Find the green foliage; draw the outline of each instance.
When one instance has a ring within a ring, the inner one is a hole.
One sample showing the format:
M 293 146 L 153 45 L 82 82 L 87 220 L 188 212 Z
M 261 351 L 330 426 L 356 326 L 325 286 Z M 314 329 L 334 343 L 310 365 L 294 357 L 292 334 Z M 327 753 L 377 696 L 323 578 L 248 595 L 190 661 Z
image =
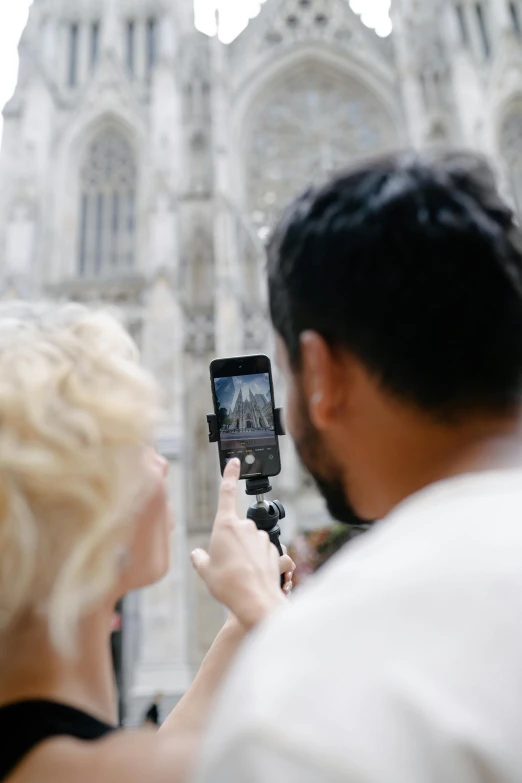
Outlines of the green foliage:
M 367 530 L 369 526 L 353 526 L 342 524 L 335 525 L 318 529 L 300 534 L 289 548 L 289 553 L 295 562 L 297 566 L 294 582 L 297 586 L 310 575 L 320 569 L 332 557 L 350 541 L 357 536 Z

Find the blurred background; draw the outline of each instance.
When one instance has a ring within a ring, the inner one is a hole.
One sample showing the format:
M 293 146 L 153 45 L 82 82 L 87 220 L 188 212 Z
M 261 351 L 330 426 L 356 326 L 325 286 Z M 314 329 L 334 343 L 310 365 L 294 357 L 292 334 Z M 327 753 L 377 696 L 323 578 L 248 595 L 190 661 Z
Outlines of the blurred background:
M 264 242 L 282 206 L 302 188 L 361 157 L 397 148 L 467 147 L 483 151 L 495 164 L 505 196 L 522 212 L 522 0 L 379 0 L 33 0 L 0 0 L 0 107 L 5 104 L 0 159 L 0 298 L 48 296 L 117 307 L 165 392 L 165 415 L 158 434 L 158 446 L 171 462 L 170 489 L 176 520 L 171 573 L 161 584 L 125 599 L 114 622 L 113 649 L 121 697 L 122 721 L 135 726 L 156 692 L 165 693 L 164 710 L 175 704 L 185 690 L 222 621 L 224 612 L 206 594 L 189 567 L 188 553 L 197 546 L 206 545 L 214 514 L 219 475 L 216 447 L 208 445 L 206 414 L 212 408 L 208 368 L 212 357 L 272 351 L 263 278 Z M 329 526 L 323 505 L 298 463 L 288 438 L 282 440 L 283 473 L 273 484 L 288 513 L 283 535 L 299 562 L 299 581 L 305 579 L 356 531 Z M 276 378 L 276 403 L 283 404 L 283 389 Z

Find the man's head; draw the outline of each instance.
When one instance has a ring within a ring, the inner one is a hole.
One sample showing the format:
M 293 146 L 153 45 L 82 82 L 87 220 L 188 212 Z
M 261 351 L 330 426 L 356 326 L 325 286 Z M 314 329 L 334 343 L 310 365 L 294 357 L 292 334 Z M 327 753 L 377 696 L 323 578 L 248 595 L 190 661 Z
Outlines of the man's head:
M 349 522 L 354 513 L 366 519 L 387 513 L 394 493 L 383 486 L 389 478 L 408 469 L 407 454 L 426 455 L 426 465 L 410 465 L 411 470 L 430 472 L 429 458 L 441 458 L 452 436 L 473 419 L 512 416 L 519 406 L 522 389 L 522 244 L 512 213 L 498 194 L 492 173 L 482 160 L 470 155 L 451 155 L 431 161 L 410 154 L 385 157 L 359 166 L 335 178 L 326 186 L 306 192 L 286 211 L 268 246 L 268 265 L 271 315 L 278 337 L 280 360 L 288 380 L 287 421 L 303 460 L 319 484 L 334 516 Z

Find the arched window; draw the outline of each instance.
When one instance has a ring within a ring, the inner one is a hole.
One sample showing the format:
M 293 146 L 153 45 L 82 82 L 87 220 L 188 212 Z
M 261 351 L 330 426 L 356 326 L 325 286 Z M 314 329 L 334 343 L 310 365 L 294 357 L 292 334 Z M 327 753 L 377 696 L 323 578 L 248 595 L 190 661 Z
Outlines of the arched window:
M 108 129 L 100 133 L 89 146 L 81 172 L 80 225 L 79 238 L 79 258 L 78 269 L 80 276 L 91 278 L 129 271 L 134 267 L 136 222 L 135 212 L 137 171 L 135 159 L 131 146 L 124 136 L 114 129 Z
M 509 113 L 504 122 L 502 128 L 501 140 L 503 156 L 506 163 L 511 191 L 516 209 L 520 219 L 522 220 L 522 106 Z

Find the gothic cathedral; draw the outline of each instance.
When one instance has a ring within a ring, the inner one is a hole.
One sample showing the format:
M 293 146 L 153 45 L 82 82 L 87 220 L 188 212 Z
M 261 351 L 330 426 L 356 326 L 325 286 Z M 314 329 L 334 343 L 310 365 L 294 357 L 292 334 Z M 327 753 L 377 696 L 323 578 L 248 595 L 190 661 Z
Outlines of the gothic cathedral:
M 228 47 L 195 31 L 192 0 L 35 0 L 20 47 L 21 66 L 17 91 L 5 110 L 5 130 L 0 162 L 0 296 L 66 298 L 116 307 L 141 348 L 143 359 L 161 381 L 166 413 L 158 435 L 159 447 L 171 462 L 170 486 L 176 516 L 171 575 L 160 585 L 126 599 L 123 623 L 123 681 L 128 723 L 134 723 L 150 696 L 161 689 L 173 704 L 185 690 L 224 616 L 192 574 L 188 554 L 196 545 L 205 545 L 212 521 L 219 477 L 217 453 L 208 445 L 205 415 L 211 407 L 208 365 L 213 357 L 271 351 L 263 276 L 263 243 L 282 205 L 303 187 L 362 156 L 405 147 L 459 146 L 481 150 L 495 162 L 506 194 L 522 214 L 522 0 L 392 0 L 394 31 L 388 39 L 379 39 L 352 11 L 347 0 L 267 0 L 260 13 Z M 283 443 L 283 471 L 276 486 L 289 511 L 286 535 L 326 521 L 323 506 L 300 469 L 290 444 Z

